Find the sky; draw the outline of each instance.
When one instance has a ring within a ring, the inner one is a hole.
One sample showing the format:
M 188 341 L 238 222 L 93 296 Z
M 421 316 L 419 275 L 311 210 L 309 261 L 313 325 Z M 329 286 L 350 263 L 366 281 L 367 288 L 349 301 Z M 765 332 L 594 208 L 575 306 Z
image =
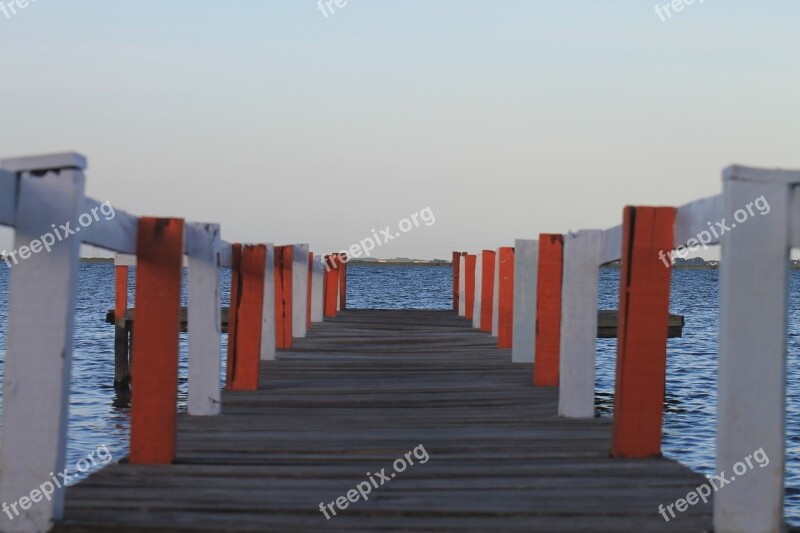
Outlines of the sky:
M 449 258 L 452 250 L 477 250 L 512 245 L 515 238 L 537 238 L 539 233 L 617 226 L 625 205 L 679 205 L 721 192 L 721 170 L 731 164 L 800 169 L 800 31 L 800 1 L 698 0 L 667 16 L 654 8 L 668 2 L 596 1 L 353 0 L 327 8 L 314 0 L 173 0 L 162 2 L 37 0 L 7 16 L 0 12 L 0 158 L 72 150 L 88 157 L 87 194 L 127 212 L 221 223 L 224 239 L 233 242 L 309 243 L 316 253 L 345 249 L 388 226 L 394 234 L 401 220 L 428 207 L 436 222 L 411 229 L 372 252 L 379 257 Z M 12 247 L 10 230 L 1 231 L 0 248 Z

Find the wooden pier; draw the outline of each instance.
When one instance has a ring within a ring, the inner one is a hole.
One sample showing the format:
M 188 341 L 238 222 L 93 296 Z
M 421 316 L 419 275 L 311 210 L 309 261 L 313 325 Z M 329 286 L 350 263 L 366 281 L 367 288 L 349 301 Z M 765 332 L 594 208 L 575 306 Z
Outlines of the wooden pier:
M 498 350 L 496 340 L 449 311 L 347 311 L 314 327 L 306 339 L 295 339 L 292 351 L 279 351 L 277 360 L 263 363 L 257 392 L 224 392 L 221 417 L 178 416 L 178 445 L 174 464 L 166 466 L 113 464 L 66 491 L 66 514 L 54 531 L 216 530 L 221 531 L 609 531 L 703 531 L 711 529 L 711 505 L 695 505 L 668 523 L 658 514 L 658 506 L 672 503 L 706 481 L 704 477 L 673 461 L 662 459 L 610 459 L 611 419 L 570 419 L 557 416 L 558 388 L 532 386 L 532 365 L 511 364 L 509 350 Z M 421 444 L 430 460 L 415 464 L 369 494 L 369 501 L 358 500 L 327 521 L 318 505 L 335 501 L 381 468 L 392 473 L 394 461 Z
M 101 221 L 104 204 L 85 195 L 86 158 L 75 152 L 0 160 L 0 224 L 14 229 L 17 252 L 10 280 L 0 448 L 0 501 L 11 505 L 0 514 L 0 531 L 95 530 L 218 530 L 589 531 L 706 531 L 712 528 L 712 508 L 690 496 L 706 479 L 661 457 L 669 338 L 678 324 L 669 313 L 672 259 L 707 245 L 721 245 L 717 408 L 716 473 L 736 472 L 736 481 L 713 493 L 713 529 L 730 533 L 785 532 L 786 380 L 789 251 L 800 246 L 800 172 L 731 166 L 724 171 L 722 193 L 680 206 L 625 206 L 618 226 L 525 236 L 510 246 L 453 253 L 453 312 L 347 311 L 347 252 L 313 254 L 308 244 L 224 242 L 219 224 L 172 217 L 139 217 L 114 207 L 114 216 Z M 46 491 L 43 482 L 65 469 L 79 254 L 82 243 L 115 252 L 116 384 L 125 388 L 133 377 L 128 463 L 111 465 L 70 490 L 65 511 L 65 490 Z M 596 339 L 604 330 L 617 336 L 613 420 L 595 418 Z M 597 313 L 600 266 L 620 261 L 620 288 L 615 325 Z M 221 389 L 221 269 L 230 269 L 226 388 Z M 188 327 L 188 415 L 177 412 L 180 331 Z M 413 449 L 430 455 L 380 488 L 368 472 L 394 468 Z M 128 283 L 134 265 L 136 321 L 128 371 Z M 355 487 L 372 482 L 376 487 L 368 501 L 352 501 Z M 771 460 L 752 470 L 745 464 L 758 452 Z M 674 504 L 679 514 L 667 522 L 659 511 Z M 185 280 L 188 306 L 184 324 L 180 313 Z M 73 226 L 70 236 L 50 233 Z

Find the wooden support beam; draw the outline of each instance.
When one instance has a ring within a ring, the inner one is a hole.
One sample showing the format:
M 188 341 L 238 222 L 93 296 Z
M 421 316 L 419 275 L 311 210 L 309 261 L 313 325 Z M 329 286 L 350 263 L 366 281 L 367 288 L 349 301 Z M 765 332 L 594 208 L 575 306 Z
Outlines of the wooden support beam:
M 294 338 L 304 338 L 307 334 L 307 322 L 308 280 L 309 244 L 296 244 L 292 246 L 292 285 L 291 294 L 292 310 L 291 314 L 292 326 L 291 336 Z
M 477 259 L 476 255 L 469 254 L 465 256 L 465 271 L 464 275 L 465 283 L 465 318 L 471 322 L 473 318 L 474 304 L 476 288 L 475 284 L 476 270 L 476 263 Z
M 498 252 L 498 298 L 497 302 L 498 314 L 498 328 L 497 332 L 498 342 L 498 348 L 504 349 L 508 349 L 512 348 L 513 333 L 514 275 L 514 247 L 501 247 Z
M 274 278 L 275 288 L 275 314 L 276 348 L 281 349 L 288 349 L 292 348 L 293 328 L 293 246 L 275 246 Z
M 115 325 L 115 370 L 114 385 L 115 389 L 129 390 L 131 381 L 130 360 L 129 356 L 128 335 L 125 327 L 121 320 L 128 306 L 128 284 L 129 266 L 115 265 L 115 315 L 118 319 Z
M 457 313 L 459 312 L 459 303 L 460 271 L 460 264 L 461 252 L 452 252 L 452 295 L 453 311 Z
M 325 256 L 325 284 L 324 317 L 336 317 L 338 308 L 339 298 L 339 271 L 340 263 L 338 254 L 333 254 Z
M 133 353 L 133 387 L 131 411 L 130 460 L 131 464 L 170 464 L 174 459 L 176 443 L 176 426 L 180 319 L 184 234 L 184 223 L 182 219 L 141 217 L 138 226 L 135 300 L 137 308 L 136 327 L 136 340 Z
M 731 229 L 722 235 L 719 277 L 720 307 L 717 410 L 716 470 L 737 478 L 714 494 L 714 531 L 735 533 L 784 531 L 784 499 L 786 440 L 787 333 L 790 296 L 789 242 L 797 246 L 800 205 L 800 172 L 731 167 L 724 172 L 722 211 L 722 221 Z M 752 455 L 756 456 L 749 461 L 758 466 L 739 476 L 733 469 Z
M 346 253 L 343 252 L 339 254 L 340 261 L 339 270 L 339 298 L 338 311 L 347 310 L 347 265 L 349 258 Z
M 63 169 L 40 177 L 24 172 L 18 176 L 17 195 L 13 199 L 16 214 L 14 248 L 19 254 L 19 263 L 11 267 L 3 390 L 2 431 L 0 438 L 0 501 L 10 504 L 51 478 L 54 472 L 62 472 L 65 466 L 74 322 L 80 241 L 79 235 L 55 241 L 48 253 L 42 250 L 22 258 L 23 247 L 32 252 L 34 239 L 53 231 L 52 224 L 75 223 L 83 206 L 84 178 L 82 171 Z M 63 490 L 58 488 L 51 498 L 24 509 L 10 521 L 4 512 L 0 520 L 3 531 L 47 531 L 52 521 L 62 518 L 64 497 Z
M 622 236 L 622 262 L 620 276 L 620 307 L 618 319 L 617 363 L 611 455 L 618 457 L 654 457 L 661 455 L 661 443 L 666 372 L 666 347 L 669 316 L 670 270 L 659 258 L 659 251 L 672 249 L 674 239 L 675 209 L 671 207 L 628 207 L 624 209 Z
M 310 330 L 312 326 L 312 314 L 314 277 L 314 256 L 313 252 L 308 252 L 308 270 L 307 291 L 306 309 L 307 313 L 306 320 L 306 326 L 307 330 Z
M 603 230 L 584 230 L 564 236 L 564 254 L 559 365 L 559 415 L 571 418 L 593 418 L 595 410 L 595 368 L 596 338 L 598 334 L 598 314 L 596 310 L 598 305 L 599 267 L 603 245 Z
M 313 263 L 313 273 L 311 315 L 312 323 L 319 323 L 324 321 L 325 280 L 324 260 L 323 256 L 315 255 Z
M 482 252 L 476 255 L 475 269 L 474 292 L 472 320 L 473 328 L 480 330 L 482 301 L 482 288 L 483 284 L 482 280 L 483 262 Z
M 532 363 L 535 358 L 536 327 L 537 275 L 539 246 L 537 240 L 515 240 L 513 330 L 512 355 L 512 362 L 519 363 Z
M 265 361 L 276 359 L 276 327 L 275 312 L 276 308 L 275 299 L 274 267 L 275 263 L 275 248 L 273 244 L 265 244 L 266 250 L 266 257 L 264 273 L 262 322 L 261 339 L 260 360 Z
M 257 390 L 261 355 L 261 338 L 263 327 L 264 290 L 266 267 L 267 249 L 266 245 L 243 245 L 241 249 L 238 268 L 236 272 L 238 279 L 236 283 L 238 291 L 235 310 L 236 326 L 232 335 L 229 329 L 227 372 L 227 389 L 232 390 Z
M 207 236 L 207 241 L 195 243 L 195 254 L 188 257 L 188 305 L 187 314 L 188 338 L 188 414 L 196 416 L 217 416 L 221 410 L 220 376 L 221 368 L 221 356 L 220 277 L 219 268 L 221 241 L 219 224 L 198 224 L 199 229 Z M 115 316 L 120 318 L 119 309 L 115 308 Z
M 563 262 L 563 236 L 559 234 L 540 234 L 539 239 L 536 312 L 536 357 L 534 371 L 534 386 L 557 386 L 559 382 L 559 367 Z
M 459 288 L 458 295 L 459 303 L 458 312 L 459 316 L 464 317 L 466 316 L 466 261 L 467 255 L 466 253 L 462 253 L 459 258 Z
M 484 332 L 491 333 L 493 328 L 494 304 L 494 290 L 496 259 L 496 252 L 492 250 L 483 250 L 482 255 L 481 305 L 481 315 L 480 330 Z

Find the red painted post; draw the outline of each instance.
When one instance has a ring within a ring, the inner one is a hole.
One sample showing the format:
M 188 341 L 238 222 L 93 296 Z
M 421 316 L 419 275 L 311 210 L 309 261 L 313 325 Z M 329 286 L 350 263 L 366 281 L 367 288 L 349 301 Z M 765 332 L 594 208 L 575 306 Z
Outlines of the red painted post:
M 125 326 L 121 326 L 128 306 L 128 278 L 129 270 L 128 266 L 115 266 L 115 306 L 114 310 L 115 324 L 115 373 L 114 384 L 115 388 L 120 388 L 127 389 L 130 385 L 130 363 L 128 341 L 128 330 Z
M 133 358 L 133 390 L 131 411 L 130 464 L 170 464 L 174 460 L 176 445 L 176 424 L 181 291 L 184 230 L 184 222 L 180 219 L 143 217 L 139 219 L 137 237 L 137 262 L 135 296 L 136 308 L 136 339 Z
M 346 253 L 341 253 L 339 256 L 339 310 L 344 311 L 347 303 L 346 298 L 347 276 L 347 267 L 348 257 Z
M 514 247 L 502 247 L 498 250 L 500 255 L 499 267 L 498 316 L 498 348 L 505 349 L 510 349 L 512 346 L 513 330 L 513 304 L 514 296 L 513 292 L 514 280 Z
M 309 267 L 308 275 L 307 292 L 307 330 L 310 330 L 312 326 L 311 315 L 312 304 L 313 284 L 314 253 L 309 251 L 308 255 L 309 259 L 308 261 Z
M 281 349 L 290 349 L 292 345 L 292 299 L 293 245 L 276 246 L 274 254 L 275 310 L 276 348 Z
M 461 252 L 452 252 L 452 291 L 453 295 L 452 299 L 453 305 L 453 311 L 457 313 L 459 312 L 459 295 L 460 273 L 460 258 L 462 254 Z
M 671 270 L 659 258 L 659 250 L 672 250 L 676 209 L 669 207 L 627 207 L 624 211 L 622 241 L 622 260 L 620 278 L 620 300 L 618 318 L 617 364 L 612 441 L 612 456 L 643 458 L 660 456 L 666 376 L 666 349 L 668 329 Z
M 325 256 L 325 279 L 324 312 L 324 317 L 337 317 L 337 308 L 339 284 L 339 262 L 337 253 Z
M 540 234 L 539 240 L 537 284 L 535 360 L 534 367 L 534 386 L 558 386 L 559 380 L 562 287 L 563 269 L 563 236 L 559 234 Z
M 233 331 L 229 328 L 226 385 L 229 390 L 258 390 L 261 340 L 267 249 L 266 245 L 236 245 L 239 249 L 235 252 L 236 268 L 232 270 L 231 288 L 236 287 L 237 291 L 235 301 L 232 295 L 231 305 L 234 310 L 236 321 Z
M 128 306 L 128 278 L 129 270 L 128 266 L 115 266 L 115 320 L 119 321 L 123 318 Z
M 482 255 L 482 276 L 481 299 L 481 316 L 480 331 L 491 333 L 492 329 L 492 320 L 494 305 L 494 277 L 496 257 L 496 252 L 491 250 L 483 250 Z
M 465 306 L 465 317 L 467 320 L 472 321 L 474 312 L 474 305 L 476 286 L 475 287 L 476 277 L 476 273 L 477 255 L 467 254 L 465 262 Z

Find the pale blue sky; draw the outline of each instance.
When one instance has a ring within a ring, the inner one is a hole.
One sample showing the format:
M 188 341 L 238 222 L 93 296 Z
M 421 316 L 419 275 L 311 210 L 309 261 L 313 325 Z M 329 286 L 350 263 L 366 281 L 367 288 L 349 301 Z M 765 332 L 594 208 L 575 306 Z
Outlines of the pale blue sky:
M 38 0 L 8 19 L 0 16 L 0 157 L 76 149 L 89 157 L 88 190 L 93 197 L 138 214 L 169 215 L 222 223 L 228 241 L 310 242 L 315 251 L 341 249 L 430 205 L 437 224 L 411 231 L 377 251 L 378 256 L 446 257 L 452 249 L 492 248 L 540 233 L 616 225 L 625 204 L 677 205 L 720 192 L 720 169 L 732 163 L 800 168 L 800 31 L 800 1 L 697 1 L 664 23 L 654 12 L 655 1 L 591 1 L 353 0 L 325 19 L 314 0 L 176 0 L 156 2 Z M 7 231 L 0 236 L 0 247 L 10 247 Z

